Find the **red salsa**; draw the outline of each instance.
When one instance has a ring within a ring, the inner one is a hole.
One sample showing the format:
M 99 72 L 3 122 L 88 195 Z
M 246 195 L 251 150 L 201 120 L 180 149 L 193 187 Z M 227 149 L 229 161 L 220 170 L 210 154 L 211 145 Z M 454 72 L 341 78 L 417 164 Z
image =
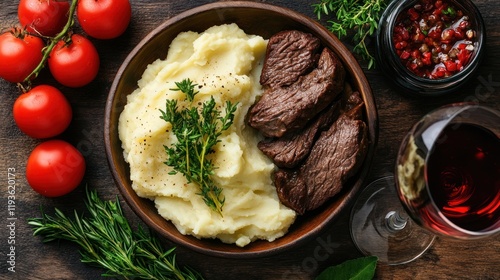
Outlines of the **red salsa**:
M 421 78 L 438 79 L 449 77 L 462 70 L 469 61 L 475 47 L 476 33 L 472 28 L 468 16 L 461 10 L 448 1 L 419 0 L 416 4 L 405 10 L 398 17 L 393 32 L 393 41 L 394 47 L 403 64 L 412 72 Z

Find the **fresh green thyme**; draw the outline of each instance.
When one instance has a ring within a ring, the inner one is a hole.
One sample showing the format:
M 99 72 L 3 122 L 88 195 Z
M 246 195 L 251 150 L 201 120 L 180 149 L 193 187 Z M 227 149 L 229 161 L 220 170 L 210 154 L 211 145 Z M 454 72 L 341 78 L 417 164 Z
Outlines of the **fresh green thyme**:
M 349 0 L 320 0 L 320 3 L 313 4 L 314 12 L 320 20 L 323 14 L 327 15 L 331 14 L 335 14 L 335 20 L 328 20 L 328 28 L 331 32 L 336 34 L 340 38 L 347 36 L 349 30 L 354 32 L 353 39 L 354 44 L 353 52 L 359 55 L 368 62 L 368 70 L 375 66 L 375 59 L 368 49 L 367 44 L 369 36 L 373 35 L 378 27 L 378 23 L 382 12 L 387 6 L 389 0 L 359 0 L 355 1 Z
M 73 220 L 66 216 L 63 212 L 56 208 L 54 217 L 44 213 L 41 218 L 30 218 L 27 223 L 33 227 L 34 235 L 40 235 L 44 237 L 44 243 L 60 239 L 74 242 L 80 246 L 81 262 L 108 269 L 102 276 L 123 279 L 169 279 L 190 280 L 203 279 L 202 275 L 188 267 L 181 267 L 177 264 L 174 252 L 175 247 L 165 251 L 158 238 L 140 227 L 136 230 L 132 230 L 122 210 L 118 200 L 114 201 L 105 201 L 100 199 L 96 191 L 87 191 L 86 206 L 90 215 L 87 217 L 78 215 L 75 211 Z
M 172 130 L 178 141 L 170 147 L 165 146 L 165 150 L 168 156 L 165 164 L 174 168 L 169 174 L 175 174 L 179 172 L 184 175 L 189 183 L 196 183 L 199 187 L 200 191 L 198 194 L 202 196 L 206 205 L 222 216 L 222 209 L 225 199 L 222 193 L 222 188 L 218 187 L 211 178 L 214 173 L 215 167 L 212 162 L 207 156 L 213 152 L 213 148 L 220 140 L 217 138 L 232 125 L 237 105 L 227 101 L 224 116 L 220 111 L 216 109 L 216 103 L 213 97 L 199 106 L 193 106 L 193 101 L 195 96 L 198 92 L 195 90 L 197 86 L 189 78 L 175 83 L 177 87 L 171 90 L 184 92 L 186 99 L 190 102 L 190 106 L 180 109 L 178 107 L 177 100 L 167 99 L 165 111 L 161 110 L 161 118 L 172 125 Z

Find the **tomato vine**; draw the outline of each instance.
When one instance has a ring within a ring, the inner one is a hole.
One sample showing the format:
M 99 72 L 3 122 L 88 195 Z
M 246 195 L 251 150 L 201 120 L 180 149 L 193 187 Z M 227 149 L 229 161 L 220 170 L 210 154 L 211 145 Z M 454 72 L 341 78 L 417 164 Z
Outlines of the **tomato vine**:
M 60 32 L 56 36 L 52 37 L 47 37 L 49 40 L 49 44 L 43 48 L 42 52 L 43 54 L 41 62 L 38 65 L 25 79 L 23 82 L 27 84 L 27 88 L 21 85 L 22 90 L 24 92 L 31 87 L 31 80 L 39 75 L 40 71 L 44 68 L 46 63 L 49 58 L 51 52 L 60 40 L 68 39 L 68 33 L 72 28 L 74 24 L 74 16 L 78 0 L 72 0 L 69 11 L 68 21 Z

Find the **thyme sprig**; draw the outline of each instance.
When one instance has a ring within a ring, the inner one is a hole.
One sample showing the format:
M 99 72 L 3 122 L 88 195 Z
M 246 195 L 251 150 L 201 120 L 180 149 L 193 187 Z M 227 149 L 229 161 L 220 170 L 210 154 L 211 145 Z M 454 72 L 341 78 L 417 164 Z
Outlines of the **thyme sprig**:
M 217 186 L 211 177 L 214 173 L 215 167 L 211 160 L 207 156 L 212 153 L 215 145 L 219 142 L 219 136 L 232 125 L 237 105 L 227 101 L 225 105 L 225 115 L 216 109 L 216 103 L 213 97 L 199 106 L 193 106 L 193 102 L 196 94 L 199 92 L 194 89 L 198 86 L 189 79 L 184 79 L 183 81 L 175 83 L 177 87 L 170 90 L 183 92 L 190 105 L 184 108 L 180 109 L 175 99 L 167 99 L 165 111 L 160 110 L 161 114 L 160 118 L 172 124 L 172 131 L 178 140 L 171 147 L 165 146 L 165 150 L 168 156 L 165 164 L 174 168 L 169 174 L 175 174 L 179 172 L 187 179 L 188 183 L 194 183 L 198 185 L 200 191 L 198 194 L 203 197 L 205 204 L 222 216 L 222 210 L 225 200 L 221 188 Z
M 81 262 L 108 269 L 102 276 L 123 279 L 169 279 L 190 280 L 203 279 L 202 275 L 188 267 L 181 267 L 177 264 L 174 252 L 175 248 L 164 250 L 158 238 L 151 232 L 147 232 L 139 226 L 134 232 L 129 224 L 118 201 L 105 201 L 100 199 L 96 191 L 87 191 L 86 205 L 90 217 L 80 216 L 75 210 L 73 219 L 66 216 L 63 212 L 56 208 L 54 216 L 43 214 L 41 218 L 30 218 L 27 223 L 33 227 L 34 235 L 40 235 L 44 237 L 44 243 L 60 239 L 70 241 L 80 245 Z
M 375 67 L 375 58 L 370 52 L 367 45 L 369 36 L 373 35 L 377 28 L 380 17 L 383 11 L 387 6 L 389 0 L 359 0 L 355 1 L 347 0 L 320 0 L 320 3 L 313 4 L 314 12 L 320 20 L 323 14 L 327 15 L 334 14 L 336 18 L 327 21 L 329 25 L 327 28 L 341 38 L 348 35 L 348 31 L 355 31 L 352 39 L 355 44 L 353 48 L 353 52 L 360 55 L 364 60 L 368 61 L 368 69 Z

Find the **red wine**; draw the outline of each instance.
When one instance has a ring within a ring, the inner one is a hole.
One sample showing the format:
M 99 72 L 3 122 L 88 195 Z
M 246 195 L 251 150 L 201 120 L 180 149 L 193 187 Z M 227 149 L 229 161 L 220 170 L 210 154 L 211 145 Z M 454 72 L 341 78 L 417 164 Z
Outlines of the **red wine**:
M 427 181 L 430 193 L 435 203 L 443 214 L 454 224 L 466 230 L 475 231 L 485 230 L 495 224 L 499 225 L 500 217 L 500 139 L 490 131 L 478 126 L 470 124 L 452 124 L 445 128 L 429 156 L 426 169 Z

